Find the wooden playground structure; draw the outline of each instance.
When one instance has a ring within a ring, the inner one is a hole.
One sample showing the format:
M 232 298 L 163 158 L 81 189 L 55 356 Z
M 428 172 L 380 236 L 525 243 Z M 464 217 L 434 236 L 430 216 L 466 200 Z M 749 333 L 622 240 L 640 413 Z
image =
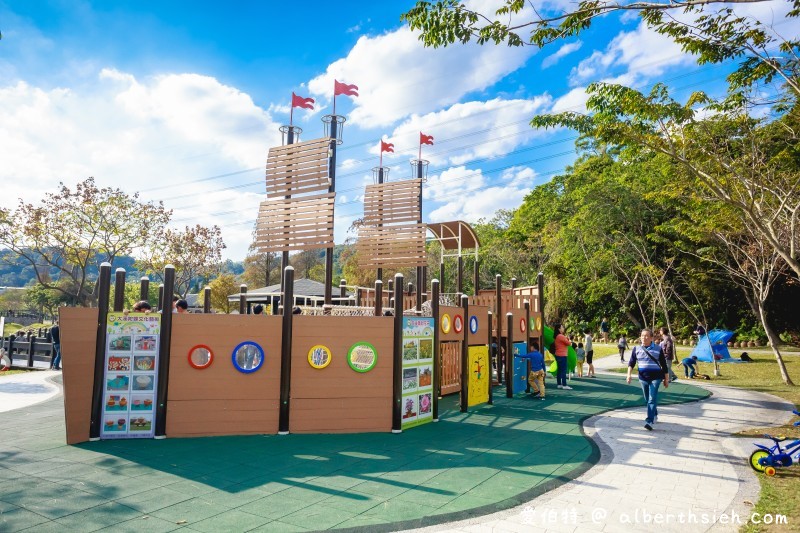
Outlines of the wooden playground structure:
M 105 263 L 100 267 L 98 308 L 61 308 L 62 350 L 67 439 L 69 444 L 104 438 L 153 438 L 251 434 L 397 432 L 438 419 L 438 400 L 442 395 L 460 393 L 461 410 L 492 400 L 492 384 L 506 384 L 506 396 L 512 396 L 513 344 L 536 339 L 542 346 L 542 274 L 534 287 L 503 286 L 499 274 L 492 289 L 479 289 L 478 237 L 465 221 L 422 224 L 422 190 L 428 161 L 413 160 L 411 178 L 387 183 L 388 167 L 375 168 L 376 183 L 367 187 L 364 224 L 357 245 L 361 266 L 376 270 L 375 287 L 351 287 L 353 298 L 332 305 L 332 263 L 336 148 L 341 142 L 342 115 L 325 116 L 326 137 L 298 143 L 299 127 L 283 126 L 285 145 L 269 150 L 266 178 L 267 200 L 261 203 L 256 232 L 260 250 L 283 253 L 281 301 L 276 316 L 252 315 L 242 296 L 239 315 L 210 314 L 207 288 L 203 314 L 174 314 L 168 303 L 174 288 L 175 268 L 167 266 L 157 314 L 129 313 L 123 309 L 125 270 L 117 269 L 112 292 L 111 265 Z M 287 264 L 290 250 L 326 249 L 325 306 L 294 315 L 294 269 Z M 442 249 L 439 278 L 427 283 L 426 233 L 431 233 Z M 397 273 L 383 289 L 383 269 L 416 266 L 419 288 L 409 284 Z M 473 295 L 463 292 L 463 254 L 475 254 Z M 445 261 L 455 259 L 458 265 L 454 293 L 443 293 Z M 141 299 L 147 298 L 149 281 L 141 279 Z M 339 285 L 344 296 L 346 281 Z

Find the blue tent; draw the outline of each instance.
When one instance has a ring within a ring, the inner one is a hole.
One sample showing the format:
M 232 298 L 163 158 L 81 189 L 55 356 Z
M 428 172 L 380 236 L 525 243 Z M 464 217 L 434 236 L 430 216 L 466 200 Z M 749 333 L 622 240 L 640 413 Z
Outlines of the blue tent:
M 692 352 L 690 356 L 696 356 L 699 361 L 711 362 L 715 359 L 720 362 L 730 362 L 735 361 L 731 356 L 727 347 L 727 343 L 734 334 L 734 332 L 726 330 L 711 330 L 708 334 L 700 337 L 697 345 Z

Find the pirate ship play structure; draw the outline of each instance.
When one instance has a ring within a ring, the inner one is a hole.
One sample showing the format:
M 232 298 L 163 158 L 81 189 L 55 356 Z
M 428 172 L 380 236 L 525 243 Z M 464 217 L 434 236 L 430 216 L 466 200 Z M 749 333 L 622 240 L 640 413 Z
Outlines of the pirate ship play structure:
M 117 269 L 112 298 L 111 265 L 101 265 L 98 308 L 61 308 L 61 320 L 67 443 L 75 443 L 102 438 L 183 437 L 216 435 L 398 431 L 438 419 L 438 398 L 443 394 L 460 393 L 461 410 L 491 400 L 492 356 L 496 357 L 496 379 L 505 383 L 506 395 L 512 396 L 514 343 L 542 337 L 542 275 L 536 286 L 503 288 L 499 274 L 493 289 L 479 289 L 479 242 L 471 226 L 461 221 L 426 224 L 422 223 L 422 189 L 429 163 L 420 157 L 411 162 L 412 177 L 389 182 L 387 166 L 374 168 L 375 182 L 365 192 L 364 221 L 356 244 L 362 267 L 376 270 L 375 287 L 350 287 L 352 296 L 344 299 L 346 284 L 343 280 L 337 306 L 332 304 L 333 238 L 337 148 L 341 143 L 345 117 L 335 114 L 324 116 L 324 137 L 299 143 L 300 127 L 282 126 L 283 145 L 269 149 L 266 168 L 266 198 L 259 208 L 256 243 L 262 252 L 282 252 L 281 306 L 276 316 L 250 315 L 242 297 L 239 315 L 211 314 L 207 303 L 203 314 L 173 314 L 168 303 L 152 314 L 125 313 L 122 308 L 125 270 Z M 288 264 L 289 251 L 326 249 L 325 305 L 293 315 L 294 271 Z M 427 284 L 426 234 L 438 241 L 441 252 L 439 279 Z M 401 273 L 388 280 L 388 289 L 383 288 L 383 269 L 416 267 L 418 286 L 406 285 Z M 463 261 L 466 253 L 474 254 L 474 294 L 463 294 Z M 452 293 L 444 292 L 445 261 L 457 260 L 457 273 Z M 162 295 L 173 294 L 175 269 L 166 267 Z M 353 95 L 355 87 L 336 82 L 336 94 Z M 307 107 L 310 101 L 293 95 L 293 107 Z M 142 298 L 146 298 L 148 280 L 142 279 Z M 431 144 L 433 138 L 421 134 L 420 143 Z M 503 346 L 490 356 L 489 346 Z M 384 316 L 385 309 L 393 309 L 393 316 Z M 392 146 L 381 141 L 382 152 Z

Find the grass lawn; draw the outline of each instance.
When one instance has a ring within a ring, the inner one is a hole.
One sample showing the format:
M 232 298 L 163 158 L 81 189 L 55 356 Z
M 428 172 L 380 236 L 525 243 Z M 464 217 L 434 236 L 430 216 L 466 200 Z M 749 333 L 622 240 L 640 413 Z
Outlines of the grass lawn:
M 796 349 L 781 350 L 790 376 L 796 386 L 783 385 L 773 354 L 765 349 L 756 351 L 752 349 L 730 349 L 734 358 L 746 350 L 754 360 L 752 363 L 730 364 L 720 364 L 721 376 L 715 377 L 713 365 L 709 363 L 698 363 L 699 373 L 711 375 L 713 383 L 743 388 L 772 394 L 792 402 L 796 407 L 800 406 L 800 357 Z M 800 465 L 795 465 L 787 469 L 779 469 L 776 475 L 771 478 L 761 474 L 757 475 L 761 484 L 760 498 L 753 511 L 762 514 L 781 514 L 788 517 L 788 525 L 764 525 L 748 524 L 741 529 L 745 532 L 773 532 L 800 531 Z M 796 439 L 800 438 L 800 429 L 789 424 L 777 428 L 773 427 L 765 428 L 759 427 L 758 421 L 754 419 L 752 428 L 740 433 L 744 438 L 760 437 L 765 433 L 781 435 Z M 595 358 L 619 353 L 614 345 L 595 345 Z M 679 346 L 677 355 L 679 359 L 689 356 L 692 348 Z M 683 369 L 679 366 L 673 369 L 679 377 L 683 378 Z M 620 367 L 612 370 L 625 373 L 627 368 L 620 362 Z

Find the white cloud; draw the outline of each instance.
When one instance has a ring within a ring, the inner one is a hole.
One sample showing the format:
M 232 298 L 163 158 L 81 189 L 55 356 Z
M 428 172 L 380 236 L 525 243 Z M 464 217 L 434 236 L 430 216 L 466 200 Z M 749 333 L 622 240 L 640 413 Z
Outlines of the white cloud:
M 589 58 L 585 59 L 572 69 L 570 76 L 570 82 L 573 86 L 615 75 L 621 71 L 629 74 L 628 78 L 636 82 L 642 82 L 660 76 L 667 70 L 678 66 L 694 64 L 695 58 L 681 51 L 680 46 L 669 37 L 659 34 L 648 28 L 644 23 L 640 23 L 635 30 L 628 32 L 621 32 L 610 42 L 605 51 L 595 51 Z
M 308 85 L 313 95 L 321 100 L 331 98 L 334 79 L 359 86 L 359 96 L 353 99 L 354 110 L 347 114 L 352 123 L 364 128 L 387 126 L 398 120 L 415 113 L 426 113 L 457 102 L 466 94 L 486 89 L 508 74 L 520 68 L 535 51 L 531 47 L 511 48 L 500 46 L 459 45 L 436 49 L 424 48 L 417 36 L 405 26 L 397 30 L 373 37 L 362 35 L 346 57 L 331 63 L 324 73 L 311 80 Z
M 431 161 L 434 165 L 447 163 L 459 165 L 478 158 L 493 158 L 502 156 L 523 145 L 544 132 L 530 128 L 529 121 L 533 115 L 551 104 L 550 95 L 543 95 L 527 100 L 508 100 L 497 98 L 484 102 L 476 101 L 456 104 L 444 110 L 419 116 L 414 115 L 395 129 L 391 137 L 395 143 L 395 152 L 402 152 L 405 157 L 418 154 L 419 132 L 434 136 L 434 146 L 423 145 L 423 158 Z
M 567 111 L 571 111 L 581 113 L 586 111 L 586 103 L 588 99 L 588 95 L 586 92 L 586 87 L 578 87 L 571 90 L 567 93 L 556 100 L 551 109 L 551 113 L 559 113 Z
M 99 185 L 118 187 L 128 192 L 142 191 L 143 200 L 164 200 L 166 208 L 175 208 L 174 220 L 181 226 L 188 224 L 217 224 L 222 227 L 229 257 L 242 259 L 250 240 L 250 227 L 239 224 L 256 218 L 258 200 L 263 194 L 263 168 L 268 146 L 280 145 L 280 135 L 269 114 L 254 104 L 249 96 L 210 77 L 193 74 L 172 74 L 141 80 L 117 70 L 102 70 L 94 84 L 83 84 L 87 89 L 43 89 L 21 82 L 0 88 L 0 178 L 3 184 L 2 207 L 14 207 L 19 196 L 33 202 L 61 181 L 70 186 L 93 175 Z M 202 181 L 207 177 L 236 172 L 244 169 L 256 169 L 225 178 Z M 247 183 L 257 183 L 244 189 L 218 190 Z M 221 216 L 209 215 L 224 210 L 227 205 L 234 212 Z
M 460 166 L 446 170 L 439 175 L 432 176 L 426 184 L 423 195 L 430 202 L 442 204 L 432 210 L 427 218 L 432 222 L 442 222 L 454 220 L 463 220 L 467 222 L 475 222 L 481 219 L 490 219 L 498 209 L 512 209 L 519 206 L 527 193 L 532 189 L 537 175 L 534 170 L 528 167 L 515 167 L 508 169 L 492 183 L 480 169 L 473 170 Z
M 558 63 L 560 59 L 578 50 L 582 47 L 582 41 L 577 41 L 575 42 L 565 44 L 559 48 L 559 50 L 543 59 L 540 68 L 545 69 Z

